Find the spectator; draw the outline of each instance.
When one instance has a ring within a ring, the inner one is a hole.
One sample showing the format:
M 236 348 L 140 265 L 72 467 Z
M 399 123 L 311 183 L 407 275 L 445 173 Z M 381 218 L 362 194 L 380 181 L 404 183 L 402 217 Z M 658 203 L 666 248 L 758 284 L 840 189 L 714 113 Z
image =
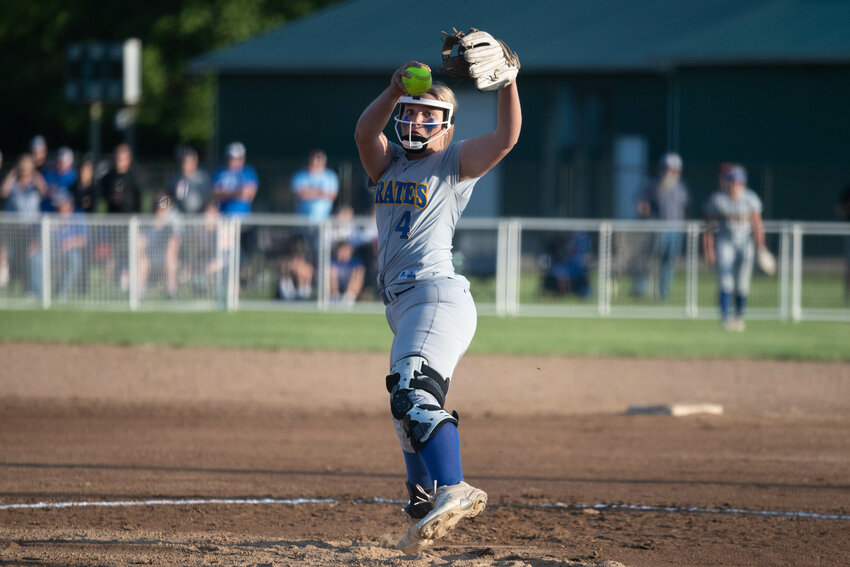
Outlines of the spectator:
M 312 221 L 321 221 L 326 219 L 330 216 L 338 190 L 338 177 L 334 171 L 327 169 L 327 156 L 322 150 L 314 149 L 308 155 L 307 167 L 296 172 L 291 181 L 292 190 L 296 196 L 296 212 Z
M 688 191 L 681 178 L 682 168 L 682 159 L 677 153 L 668 153 L 662 157 L 659 177 L 650 181 L 645 188 L 637 205 L 638 213 L 641 218 L 681 223 L 685 220 L 689 199 Z M 683 234 L 681 230 L 671 229 L 662 231 L 656 237 L 652 245 L 652 255 L 660 261 L 660 270 L 658 288 L 658 294 L 661 300 L 666 300 L 671 290 L 675 269 L 682 250 Z M 645 295 L 647 291 L 647 274 L 644 270 L 635 283 L 635 295 Z M 648 261 L 643 264 L 648 267 Z
M 84 257 L 87 247 L 88 232 L 85 223 L 81 221 L 82 215 L 74 214 L 74 202 L 73 197 L 68 191 L 60 190 L 53 196 L 53 205 L 59 216 L 58 222 L 53 225 L 51 248 L 54 260 L 51 265 L 59 270 L 57 281 L 61 279 L 57 294 L 57 299 L 62 300 L 66 299 L 76 286 L 85 264 Z
M 74 203 L 74 208 L 77 213 L 95 213 L 96 193 L 96 186 L 94 178 L 94 162 L 92 154 L 86 153 L 83 157 L 80 165 L 77 179 L 69 190 Z M 93 238 L 87 237 L 86 248 L 83 254 L 83 266 L 81 270 L 81 281 L 80 290 L 83 295 L 87 294 L 89 284 L 91 257 L 93 250 Z
M 215 175 L 213 189 L 214 196 L 220 203 L 221 212 L 226 215 L 242 216 L 247 215 L 251 212 L 252 203 L 258 189 L 258 178 L 254 169 L 246 163 L 246 153 L 245 146 L 239 142 L 233 142 L 227 146 L 226 152 L 227 160 L 227 166 L 219 169 Z
M 221 215 L 218 202 L 209 198 L 203 205 L 203 224 L 192 226 L 191 238 L 184 239 L 189 252 L 186 257 L 187 265 L 193 284 L 194 294 L 204 296 L 208 296 L 215 292 L 216 297 L 220 299 L 225 282 L 230 258 L 231 240 L 227 225 L 220 223 Z M 219 273 L 225 274 L 220 280 Z
M 42 200 L 41 209 L 44 212 L 54 212 L 57 210 L 53 202 L 56 195 L 60 193 L 69 193 L 71 188 L 76 182 L 78 177 L 77 172 L 74 168 L 74 153 L 70 148 L 63 146 L 58 150 L 56 158 L 56 163 L 54 167 L 47 170 L 44 176 L 47 187 L 47 192 Z
M 331 241 L 336 242 L 344 240 L 351 241 L 356 238 L 357 228 L 354 221 L 354 212 L 352 207 L 348 205 L 341 205 L 338 209 L 332 220 L 331 231 Z
M 44 178 L 36 169 L 34 160 L 30 155 L 24 154 L 20 158 L 16 167 L 7 174 L 0 189 L 0 193 L 6 200 L 6 211 L 18 213 L 36 217 L 39 213 L 41 200 L 47 192 L 47 188 Z
M 105 200 L 108 213 L 141 213 L 141 189 L 133 165 L 133 155 L 130 146 L 126 144 L 119 144 L 115 150 L 113 167 L 109 171 L 100 181 L 100 193 Z
M 47 190 L 46 184 L 41 174 L 36 170 L 34 161 L 31 155 L 25 154 L 20 157 L 16 166 L 6 176 L 0 188 L 0 196 L 6 199 L 5 206 L 7 212 L 15 213 L 24 220 L 33 220 L 32 224 L 12 224 L 5 233 L 9 240 L 3 246 L 4 251 L 2 255 L 10 268 L 9 279 L 24 279 L 23 267 L 26 262 L 28 277 L 26 283 L 27 291 L 32 295 L 38 296 L 41 291 L 41 255 L 40 238 L 36 222 L 40 211 L 40 203 Z
M 154 200 L 153 211 L 155 218 L 151 223 L 141 228 L 139 242 L 139 296 L 143 298 L 147 290 L 150 273 L 155 270 L 157 274 L 164 274 L 167 298 L 172 299 L 176 298 L 178 287 L 179 254 L 181 237 L 178 215 L 173 206 L 174 202 L 172 198 L 165 194 L 161 194 Z
M 312 283 L 314 272 L 314 268 L 308 257 L 308 245 L 304 239 L 296 237 L 288 245 L 284 256 L 279 263 L 279 280 L 277 290 L 277 298 L 285 301 L 300 300 L 309 300 L 312 292 Z
M 30 152 L 34 162 L 35 167 L 43 177 L 45 176 L 50 169 L 47 161 L 48 153 L 48 147 L 44 136 L 40 135 L 35 135 L 30 142 Z
M 209 176 L 198 165 L 199 161 L 197 152 L 191 148 L 185 148 L 180 154 L 180 171 L 173 176 L 167 187 L 167 194 L 174 199 L 179 210 L 185 214 L 199 214 L 203 212 L 204 206 L 209 200 L 211 195 L 211 188 Z
M 0 288 L 7 286 L 9 282 L 9 276 L 8 253 L 6 248 L 2 240 L 0 240 Z M 5 198 L 0 194 L 0 211 L 5 211 Z M 2 174 L 3 168 L 3 155 L 0 151 L 0 177 L 5 178 Z
M 122 143 L 117 146 L 114 153 L 112 166 L 99 182 L 99 193 L 106 203 L 107 214 L 129 214 L 141 212 L 141 190 L 133 163 L 133 155 L 130 146 Z M 97 244 L 93 253 L 95 261 L 104 262 L 104 277 L 107 282 L 114 282 L 115 276 L 116 258 L 120 258 L 120 284 L 123 290 L 127 289 L 129 282 L 126 243 L 123 239 L 112 239 L 112 227 L 101 226 L 97 238 Z
M 78 179 L 70 186 L 70 192 L 73 197 L 76 211 L 86 213 L 92 213 L 95 209 L 95 204 L 96 194 L 94 178 L 94 164 L 92 154 L 87 153 L 83 157 L 82 161 L 80 165 Z
M 844 272 L 844 293 L 843 297 L 845 306 L 850 306 L 850 234 L 844 237 L 844 259 L 845 263 Z M 848 184 L 841 195 L 837 204 L 837 211 L 839 219 L 850 223 L 850 184 Z
M 336 244 L 330 268 L 330 287 L 331 299 L 346 304 L 350 304 L 357 300 L 363 288 L 365 273 L 365 267 L 363 261 L 354 254 L 354 246 L 349 240 L 341 240 Z
M 591 244 L 589 236 L 581 231 L 572 235 L 569 240 L 563 238 L 556 241 L 551 257 L 546 258 L 546 270 L 543 280 L 543 288 L 545 292 L 558 296 L 573 294 L 586 299 L 590 297 L 591 293 L 589 282 L 589 271 Z
M 719 288 L 718 298 L 723 330 L 740 332 L 745 329 L 744 316 L 751 279 L 755 249 L 761 249 L 765 244 L 761 212 L 762 204 L 758 196 L 746 186 L 747 180 L 746 170 L 738 164 L 724 164 L 721 169 L 720 189 L 711 195 L 705 206 L 705 213 L 707 226 L 703 238 L 705 260 L 710 266 L 716 263 Z M 733 316 L 732 303 L 733 297 L 735 302 Z

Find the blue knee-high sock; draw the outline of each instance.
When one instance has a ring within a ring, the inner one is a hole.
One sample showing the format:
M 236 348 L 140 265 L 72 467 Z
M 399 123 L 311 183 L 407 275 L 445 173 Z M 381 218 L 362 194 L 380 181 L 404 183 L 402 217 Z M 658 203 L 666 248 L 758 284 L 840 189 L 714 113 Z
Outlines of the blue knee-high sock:
M 746 307 L 747 297 L 739 294 L 736 294 L 735 298 L 736 316 L 743 317 L 744 313 Z
M 432 488 L 433 484 L 433 480 L 424 462 L 419 453 L 410 453 L 403 450 L 407 473 L 407 481 L 412 485 L 419 485 L 426 489 Z
M 420 452 L 422 458 L 433 480 L 437 481 L 438 486 L 457 484 L 463 480 L 463 475 L 460 454 L 459 436 L 456 426 L 450 422 L 440 427 Z
M 719 302 L 722 319 L 727 319 L 729 316 L 730 307 L 731 303 L 731 293 L 727 292 L 721 291 L 719 295 Z

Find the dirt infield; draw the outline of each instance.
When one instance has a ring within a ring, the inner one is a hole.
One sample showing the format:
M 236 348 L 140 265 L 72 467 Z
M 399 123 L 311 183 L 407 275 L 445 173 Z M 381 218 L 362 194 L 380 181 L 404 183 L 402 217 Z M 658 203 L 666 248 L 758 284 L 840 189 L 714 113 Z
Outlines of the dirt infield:
M 406 528 L 400 513 L 404 469 L 386 409 L 385 355 L 136 347 L 0 344 L 0 565 L 367 565 L 513 567 L 688 565 L 841 565 L 850 553 L 850 365 L 776 362 L 484 357 L 468 356 L 457 370 L 447 406 L 458 409 L 467 480 L 490 493 L 488 508 L 416 558 L 390 547 Z M 723 416 L 626 416 L 626 407 L 670 402 L 714 402 L 727 409 Z

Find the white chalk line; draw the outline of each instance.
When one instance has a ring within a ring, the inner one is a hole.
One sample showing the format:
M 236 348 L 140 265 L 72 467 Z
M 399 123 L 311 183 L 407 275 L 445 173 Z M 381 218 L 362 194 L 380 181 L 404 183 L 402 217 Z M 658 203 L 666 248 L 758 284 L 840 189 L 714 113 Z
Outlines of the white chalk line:
M 617 504 L 572 505 L 556 502 L 547 504 L 540 504 L 541 508 L 593 509 L 598 510 L 618 510 L 681 513 L 699 513 L 745 515 L 805 518 L 836 520 L 850 520 L 850 515 L 826 514 L 792 511 L 756 510 L 733 508 L 674 507 L 643 505 Z
M 286 499 L 261 498 L 259 499 L 157 499 L 138 501 L 107 501 L 45 502 L 10 504 L 0 504 L 0 510 L 17 510 L 59 508 L 110 507 L 175 506 L 210 505 L 292 505 L 315 504 L 337 504 L 343 502 L 333 499 L 316 499 L 308 498 Z M 575 505 L 555 502 L 538 504 L 538 508 L 551 508 L 581 510 L 591 509 L 599 511 L 606 510 L 617 511 L 621 510 L 647 512 L 672 513 L 700 513 L 822 519 L 827 520 L 850 520 L 850 515 L 828 514 L 794 511 L 755 510 L 736 508 L 713 508 L 615 504 Z M 374 497 L 369 499 L 352 500 L 348 503 L 360 503 L 369 502 L 389 504 L 405 504 L 407 500 L 399 500 Z

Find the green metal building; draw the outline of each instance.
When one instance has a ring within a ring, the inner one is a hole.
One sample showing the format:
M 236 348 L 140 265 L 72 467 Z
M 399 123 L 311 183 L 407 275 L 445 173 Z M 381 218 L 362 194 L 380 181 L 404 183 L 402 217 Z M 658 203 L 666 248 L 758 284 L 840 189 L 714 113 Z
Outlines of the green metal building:
M 678 0 L 534 0 L 523 3 L 500 0 L 457 2 L 442 0 L 419 3 L 394 0 L 348 0 L 246 42 L 199 57 L 192 64 L 194 72 L 217 74 L 216 149 L 237 138 L 249 147 L 249 157 L 273 171 L 275 163 L 299 163 L 312 147 L 324 147 L 333 163 L 348 171 L 349 196 L 366 191 L 352 135 L 359 113 L 386 86 L 394 69 L 411 58 L 440 69 L 441 30 L 480 28 L 505 41 L 519 54 L 522 64 L 519 81 L 524 119 L 521 141 L 503 163 L 480 182 L 467 214 L 485 216 L 632 217 L 636 194 L 664 151 L 678 151 L 685 162 L 684 177 L 692 192 L 691 217 L 700 216 L 700 204 L 714 188 L 721 161 L 739 161 L 749 168 L 751 187 L 764 199 L 766 219 L 834 220 L 834 202 L 850 180 L 850 2 L 819 0 L 706 0 L 698 2 Z M 476 92 L 468 82 L 445 81 L 455 88 L 459 101 L 456 140 L 474 136 L 494 126 L 496 94 Z M 279 174 L 268 190 L 286 192 L 286 177 Z M 269 210 L 285 209 L 286 199 L 260 201 Z

